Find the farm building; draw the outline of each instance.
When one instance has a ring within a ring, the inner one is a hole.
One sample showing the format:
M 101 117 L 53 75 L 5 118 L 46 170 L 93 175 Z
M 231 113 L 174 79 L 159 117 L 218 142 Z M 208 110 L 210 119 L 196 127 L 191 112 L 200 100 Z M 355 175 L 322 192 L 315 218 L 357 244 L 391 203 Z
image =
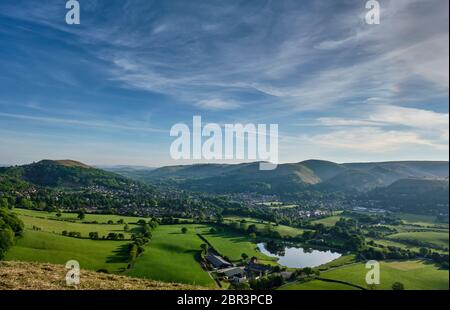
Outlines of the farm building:
M 246 266 L 246 270 L 247 274 L 254 275 L 252 276 L 259 277 L 264 276 L 271 272 L 272 270 L 273 269 L 269 266 L 259 264 L 257 263 L 251 262 Z
M 232 264 L 228 262 L 220 256 L 212 254 L 213 253 L 208 253 L 205 258 L 214 268 L 224 268 L 231 267 L 232 265 Z
M 218 271 L 219 274 L 223 274 L 225 277 L 230 278 L 237 276 L 241 277 L 245 276 L 245 268 L 243 267 L 229 267 L 231 268 L 227 268 L 219 270 Z

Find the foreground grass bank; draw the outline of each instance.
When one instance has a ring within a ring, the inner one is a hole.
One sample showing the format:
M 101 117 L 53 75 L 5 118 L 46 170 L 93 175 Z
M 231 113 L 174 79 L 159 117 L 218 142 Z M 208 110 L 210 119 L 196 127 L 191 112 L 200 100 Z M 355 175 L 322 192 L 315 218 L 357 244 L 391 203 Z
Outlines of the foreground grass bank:
M 59 265 L 38 263 L 14 262 L 0 262 L 0 290 L 70 290 L 74 289 L 81 290 L 193 290 L 204 289 L 201 287 L 182 284 L 168 283 L 107 274 L 94 272 L 85 270 L 81 270 L 80 275 L 80 284 L 76 286 L 66 286 L 65 278 L 67 271 L 63 265 Z
M 40 262 L 45 263 L 64 264 L 70 260 L 77 260 L 83 269 L 95 270 L 104 269 L 110 272 L 120 272 L 124 271 L 127 265 L 128 256 L 127 251 L 128 242 L 124 241 L 97 241 L 86 239 L 81 239 L 66 237 L 51 233 L 42 231 L 35 231 L 26 229 L 23 236 L 17 240 L 15 245 L 8 250 L 5 260 L 18 261 Z
M 139 257 L 131 270 L 127 271 L 127 275 L 169 282 L 176 282 L 192 284 L 210 287 L 215 287 L 214 282 L 207 272 L 202 269 L 199 261 L 201 249 L 200 246 L 204 242 L 196 235 L 196 231 L 204 228 L 204 226 L 198 225 L 160 225 L 153 233 L 153 237 L 151 241 L 145 248 L 145 252 Z M 186 227 L 188 232 L 184 233 L 181 232 L 181 227 Z

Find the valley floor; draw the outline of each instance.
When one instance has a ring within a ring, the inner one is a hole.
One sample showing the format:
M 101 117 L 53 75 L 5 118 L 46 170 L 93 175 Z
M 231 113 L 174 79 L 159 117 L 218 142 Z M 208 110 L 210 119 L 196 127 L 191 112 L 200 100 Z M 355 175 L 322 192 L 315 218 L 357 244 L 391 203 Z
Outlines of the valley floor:
M 64 213 L 59 217 L 52 213 L 16 209 L 15 211 L 25 224 L 24 234 L 7 253 L 5 262 L 0 262 L 0 288 L 7 289 L 11 288 L 26 289 L 39 288 L 31 279 L 27 287 L 28 273 L 38 280 L 50 277 L 42 289 L 60 289 L 65 273 L 64 264 L 70 260 L 78 260 L 87 280 L 80 289 L 95 289 L 100 285 L 105 288 L 116 289 L 128 288 L 133 289 L 186 289 L 202 287 L 213 289 L 218 287 L 208 272 L 202 268 L 200 261 L 201 245 L 206 241 L 223 256 L 236 263 L 240 261 L 243 253 L 250 257 L 255 256 L 264 264 L 278 265 L 276 260 L 263 254 L 257 250 L 256 241 L 246 235 L 225 229 L 219 231 L 211 230 L 212 226 L 196 224 L 161 225 L 154 230 L 152 239 L 145 247 L 144 253 L 139 256 L 132 267 L 128 268 L 128 258 L 129 232 L 124 232 L 126 240 L 91 240 L 87 238 L 89 232 L 96 231 L 103 235 L 113 232 L 123 231 L 123 224 L 117 224 L 121 219 L 132 229 L 137 229 L 139 217 L 123 217 L 111 215 L 94 215 L 88 214 L 84 220 L 78 220 L 74 214 Z M 381 284 L 374 289 L 391 290 L 393 282 L 402 282 L 407 290 L 449 290 L 449 270 L 439 270 L 435 265 L 419 260 L 381 261 Z M 364 264 L 356 261 L 354 255 L 345 255 L 340 258 L 317 268 L 321 273 L 319 278 L 304 283 L 296 282 L 285 284 L 279 289 L 294 290 L 343 290 L 366 289 L 365 278 L 367 271 Z M 448 229 L 446 238 L 441 238 L 444 233 L 439 231 L 426 234 L 408 231 L 405 225 L 400 227 L 407 236 L 421 235 L 423 240 L 434 244 L 448 247 Z M 67 237 L 62 235 L 62 230 L 82 232 L 82 238 Z M 394 235 L 396 241 L 376 240 L 378 242 L 389 242 L 402 245 L 402 238 Z M 283 233 L 300 232 L 294 228 L 288 229 L 282 225 Z M 113 284 L 95 284 L 109 279 L 115 279 Z M 321 220 L 334 222 L 334 218 Z M 111 274 L 93 272 L 100 270 Z M 19 274 L 26 274 L 25 278 L 21 279 Z M 15 261 L 26 261 L 30 263 L 19 263 Z M 413 228 L 418 231 L 420 225 Z M 184 284 L 169 284 L 174 282 Z M 188 230 L 182 232 L 183 227 Z M 227 220 L 240 220 L 231 218 Z M 426 230 L 437 229 L 433 227 Z

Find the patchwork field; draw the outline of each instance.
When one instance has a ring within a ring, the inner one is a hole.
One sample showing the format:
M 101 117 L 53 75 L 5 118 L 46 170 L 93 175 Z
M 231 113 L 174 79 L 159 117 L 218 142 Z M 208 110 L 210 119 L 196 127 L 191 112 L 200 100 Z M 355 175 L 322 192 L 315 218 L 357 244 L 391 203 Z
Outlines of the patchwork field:
M 80 264 L 81 268 L 93 270 L 105 269 L 111 272 L 119 272 L 124 270 L 127 265 L 127 257 L 126 249 L 129 242 L 125 241 L 95 241 L 87 239 L 79 239 L 57 235 L 52 233 L 41 231 L 35 231 L 26 229 L 23 237 L 19 238 L 16 243 L 7 253 L 5 260 L 39 262 L 47 263 L 64 264 L 70 260 L 77 260 Z
M 199 260 L 201 250 L 200 245 L 204 242 L 196 235 L 196 231 L 204 228 L 204 226 L 194 225 L 160 225 L 153 233 L 153 237 L 151 241 L 145 248 L 145 252 L 137 259 L 133 268 L 125 273 L 131 276 L 151 279 L 169 282 L 175 282 L 199 285 L 210 287 L 215 287 L 214 281 L 210 277 L 207 272 L 202 269 Z M 183 234 L 181 231 L 182 226 L 188 228 L 187 234 Z
M 87 214 L 85 220 L 78 220 L 76 214 L 65 213 L 58 219 L 54 213 L 41 212 L 26 210 L 14 210 L 25 223 L 25 233 L 7 253 L 6 260 L 62 264 L 74 259 L 80 262 L 81 268 L 91 270 L 105 269 L 113 273 L 120 273 L 139 278 L 158 280 L 163 282 L 192 284 L 216 289 L 215 283 L 207 272 L 202 269 L 199 261 L 201 250 L 200 245 L 205 242 L 197 235 L 199 234 L 223 255 L 235 262 L 240 261 L 243 252 L 250 257 L 255 256 L 263 263 L 277 265 L 276 260 L 259 252 L 255 240 L 244 234 L 240 234 L 226 229 L 211 233 L 211 226 L 191 224 L 175 225 L 161 225 L 154 231 L 152 240 L 145 247 L 145 251 L 136 261 L 133 267 L 127 271 L 129 241 L 116 241 L 80 239 L 61 236 L 63 230 L 80 232 L 85 238 L 93 230 L 104 236 L 109 232 L 124 233 L 128 238 L 130 233 L 123 232 L 123 224 L 116 224 L 118 220 L 122 219 L 129 224 L 131 232 L 140 228 L 135 223 L 142 218 L 107 215 L 95 215 Z M 375 289 L 390 290 L 394 282 L 402 282 L 406 289 L 449 289 L 448 270 L 439 270 L 433 264 L 416 261 L 399 261 L 381 262 L 381 285 Z M 365 277 L 367 270 L 363 263 L 355 263 L 355 255 L 345 255 L 338 259 L 320 267 L 322 278 L 341 281 L 365 287 Z M 424 228 L 424 231 L 403 231 L 387 237 L 394 241 L 379 239 L 374 241 L 386 245 L 396 245 L 407 247 L 404 243 L 412 239 L 442 247 L 448 247 L 448 231 L 431 231 Z M 318 280 L 303 283 L 292 283 L 285 285 L 280 289 L 295 290 L 334 290 L 357 289 L 349 285 Z M 273 227 L 286 234 L 293 233 L 298 234 L 301 230 L 281 225 Z M 247 224 L 254 223 L 262 228 L 267 225 L 254 219 L 246 218 Z M 338 219 L 338 215 L 319 220 L 329 224 Z M 227 221 L 239 221 L 243 218 L 233 217 Z M 186 233 L 181 232 L 182 226 L 188 229 Z M 112 220 L 115 224 L 106 224 Z

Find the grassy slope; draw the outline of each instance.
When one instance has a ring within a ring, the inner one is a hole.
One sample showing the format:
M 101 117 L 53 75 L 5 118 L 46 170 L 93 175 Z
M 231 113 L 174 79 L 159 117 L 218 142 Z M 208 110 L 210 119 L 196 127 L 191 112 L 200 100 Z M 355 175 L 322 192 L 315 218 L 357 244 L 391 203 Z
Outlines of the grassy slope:
M 326 282 L 318 280 L 313 280 L 303 283 L 297 283 L 299 282 L 291 283 L 287 284 L 278 289 L 282 290 L 358 290 L 358 288 L 343 284 L 340 283 Z
M 59 219 L 64 220 L 68 220 L 80 222 L 91 222 L 96 221 L 99 223 L 106 223 L 110 220 L 116 223 L 118 220 L 123 219 L 125 223 L 135 223 L 139 220 L 145 218 L 139 217 L 133 217 L 117 215 L 90 214 L 86 214 L 84 220 L 77 220 L 78 213 L 62 213 L 62 215 Z M 25 215 L 40 218 L 54 219 L 58 219 L 56 212 L 51 212 L 37 211 L 24 209 L 20 209 L 16 208 L 13 212 L 19 215 Z
M 348 255 L 344 255 L 328 263 L 321 265 L 315 268 L 321 271 L 327 270 L 333 268 L 342 267 L 340 266 L 351 264 L 356 262 L 356 255 L 354 254 L 346 254 Z
M 395 261 L 393 262 L 381 262 L 380 270 L 381 284 L 375 289 L 390 290 L 394 282 L 402 282 L 408 290 L 449 290 L 449 270 L 438 270 L 434 265 L 418 261 Z M 368 270 L 363 263 L 343 267 L 328 271 L 321 274 L 322 278 L 338 280 L 366 287 L 365 276 Z
M 332 216 L 321 219 L 312 221 L 312 224 L 322 224 L 326 226 L 333 226 L 340 220 L 341 216 Z
M 193 225 L 160 225 L 153 233 L 153 237 L 149 245 L 146 246 L 144 254 L 138 258 L 133 268 L 127 272 L 130 276 L 141 277 L 170 282 L 176 282 L 193 284 L 211 287 L 214 287 L 214 282 L 207 273 L 202 269 L 198 260 L 201 251 L 200 246 L 203 242 L 195 233 L 197 227 L 200 228 L 203 226 Z M 185 235 L 180 232 L 182 227 L 187 227 L 188 231 Z
M 36 263 L 14 262 L 0 262 L 0 290 L 65 290 L 70 289 L 93 290 L 188 290 L 203 289 L 200 287 L 181 284 L 162 283 L 162 282 L 146 280 L 108 274 L 98 273 L 81 269 L 80 276 L 80 284 L 75 287 L 66 285 L 65 281 L 65 277 L 68 270 L 62 265 Z
M 70 260 L 77 260 L 80 264 L 81 268 L 93 270 L 106 269 L 111 272 L 117 272 L 123 270 L 127 265 L 127 257 L 124 250 L 129 242 L 125 241 L 96 241 L 84 239 L 79 239 L 61 236 L 46 232 L 27 230 L 24 231 L 24 236 L 16 241 L 16 245 L 8 250 L 5 260 L 25 261 L 64 264 Z
M 306 230 L 292 227 L 284 225 L 280 225 L 276 226 L 274 225 L 273 224 L 272 229 L 279 232 L 281 236 L 286 236 L 295 237 L 302 234 Z M 258 229 L 263 230 L 266 228 L 267 223 L 270 223 L 269 222 L 247 217 L 231 216 L 224 219 L 230 222 L 235 221 L 233 222 L 238 222 L 244 219 L 246 220 L 247 225 L 255 224 L 256 225 Z
M 405 232 L 389 235 L 387 238 L 402 241 L 407 241 L 412 240 L 410 241 L 418 240 L 425 243 L 442 247 L 448 248 L 449 244 L 449 236 L 448 232 L 421 231 L 422 232 Z
M 40 218 L 24 215 L 19 215 L 20 219 L 24 222 L 26 228 L 30 228 L 30 229 L 34 226 L 39 227 L 42 231 L 51 232 L 57 234 L 62 234 L 62 231 L 72 231 L 81 233 L 82 237 L 89 237 L 89 232 L 98 232 L 100 237 L 108 235 L 111 232 L 116 233 L 120 233 L 124 234 L 125 238 L 128 239 L 131 237 L 131 233 L 135 231 L 139 231 L 139 225 L 129 225 L 129 231 L 125 233 L 123 224 L 89 224 L 78 222 L 74 223 L 66 221 L 58 220 L 53 220 Z

